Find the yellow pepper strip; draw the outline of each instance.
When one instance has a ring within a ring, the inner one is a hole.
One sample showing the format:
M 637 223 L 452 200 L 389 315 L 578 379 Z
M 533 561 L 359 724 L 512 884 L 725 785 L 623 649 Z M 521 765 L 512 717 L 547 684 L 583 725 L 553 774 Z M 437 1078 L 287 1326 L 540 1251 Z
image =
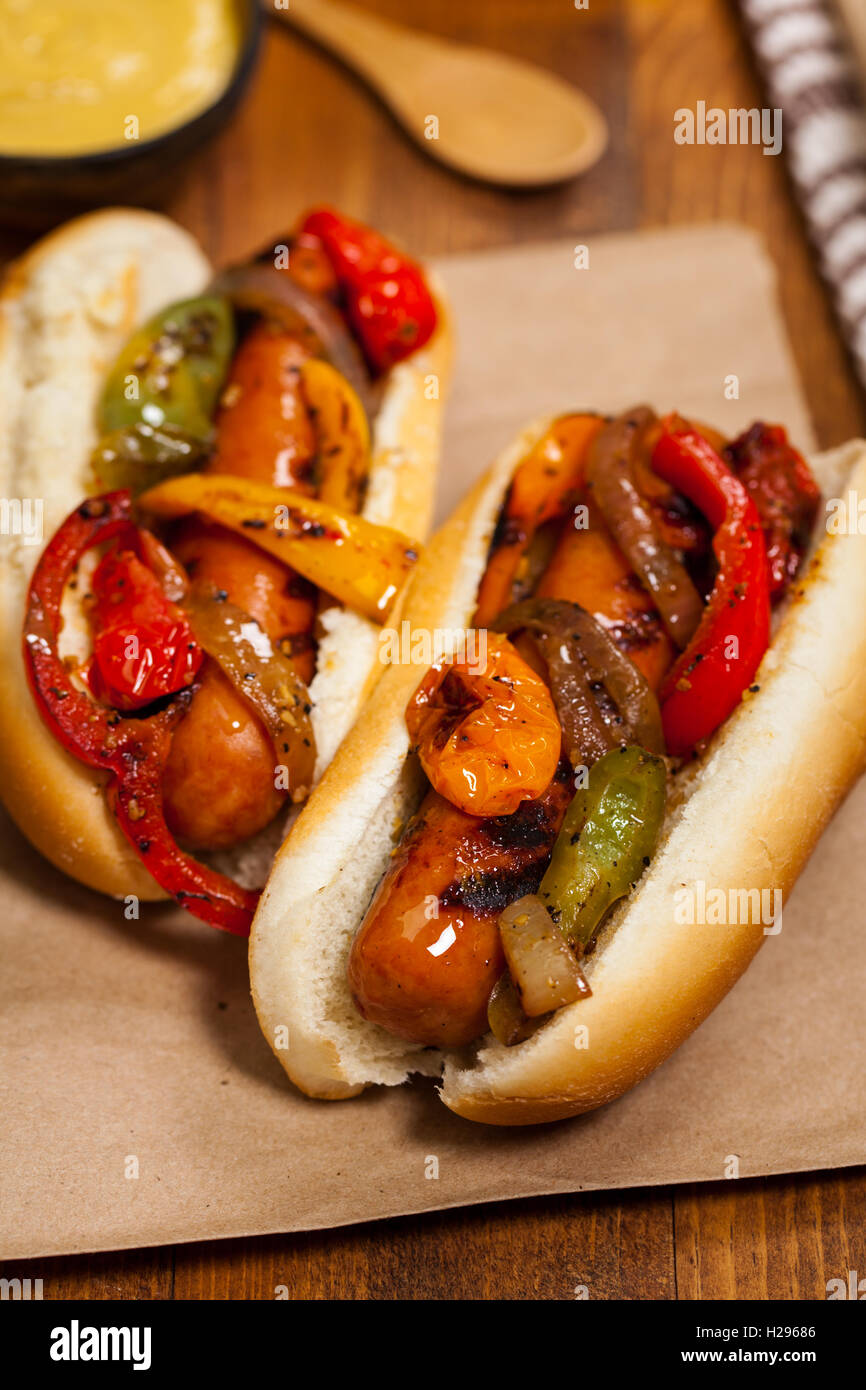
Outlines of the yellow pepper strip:
M 139 495 L 139 508 L 161 519 L 173 519 L 196 511 L 242 535 L 353 610 L 381 624 L 387 620 L 395 600 L 419 554 L 420 547 L 398 531 L 344 513 L 327 504 L 288 489 L 226 475 L 188 474 L 165 482 Z
M 320 500 L 348 513 L 357 513 L 360 508 L 369 465 L 370 435 L 366 414 L 358 396 L 344 376 L 329 363 L 319 358 L 310 358 L 300 366 L 302 390 L 315 424 L 317 469 L 317 495 Z

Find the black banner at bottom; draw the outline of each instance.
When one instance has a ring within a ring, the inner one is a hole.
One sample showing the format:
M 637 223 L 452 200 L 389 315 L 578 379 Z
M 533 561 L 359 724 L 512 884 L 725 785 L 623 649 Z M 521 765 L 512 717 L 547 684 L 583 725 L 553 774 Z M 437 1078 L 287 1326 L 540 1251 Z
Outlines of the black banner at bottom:
M 216 1376 L 220 1384 L 232 1375 L 247 1376 L 266 1366 L 306 1379 L 316 1363 L 331 1378 L 342 1354 L 355 1372 L 374 1347 L 380 1371 L 395 1354 L 406 1376 L 453 1372 L 510 1367 L 516 1354 L 546 1363 L 548 1349 L 557 1348 L 555 1365 L 572 1360 L 577 1370 L 587 1353 L 608 1362 L 610 1372 L 666 1373 L 675 1368 L 808 1366 L 825 1376 L 850 1367 L 862 1344 L 863 1328 L 858 1311 L 841 1309 L 834 1300 L 820 1303 L 602 1302 L 543 1303 L 435 1302 L 435 1322 L 428 1303 L 263 1301 L 259 1302 L 43 1302 L 11 1299 L 0 1305 L 6 1363 L 53 1377 L 94 1378 L 108 1369 L 113 1376 L 179 1373 Z M 414 1372 L 406 1362 L 413 1347 L 421 1359 Z

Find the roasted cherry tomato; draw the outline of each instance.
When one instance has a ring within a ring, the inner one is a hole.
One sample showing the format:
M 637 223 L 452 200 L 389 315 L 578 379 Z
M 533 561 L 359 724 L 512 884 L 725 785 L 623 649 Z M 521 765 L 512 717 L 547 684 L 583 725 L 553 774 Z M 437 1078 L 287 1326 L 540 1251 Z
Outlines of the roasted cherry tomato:
M 409 732 L 430 782 L 439 793 L 467 814 L 483 817 L 510 815 L 522 801 L 540 796 L 552 779 L 560 757 L 561 730 L 549 689 L 506 639 L 486 632 L 486 650 L 482 663 L 439 661 L 430 668 L 411 699 L 406 716 Z
M 436 309 L 421 268 L 377 232 L 329 209 L 319 209 L 308 214 L 301 227 L 301 234 L 319 238 L 330 260 L 345 298 L 348 315 L 374 371 L 382 373 L 428 341 L 436 327 Z
M 115 708 L 125 710 L 137 709 L 190 686 L 204 658 L 181 611 L 165 597 L 156 577 L 132 551 L 113 548 L 106 553 L 94 572 L 92 583 L 93 604 L 89 614 L 94 634 L 92 661 L 87 680 L 96 696 Z

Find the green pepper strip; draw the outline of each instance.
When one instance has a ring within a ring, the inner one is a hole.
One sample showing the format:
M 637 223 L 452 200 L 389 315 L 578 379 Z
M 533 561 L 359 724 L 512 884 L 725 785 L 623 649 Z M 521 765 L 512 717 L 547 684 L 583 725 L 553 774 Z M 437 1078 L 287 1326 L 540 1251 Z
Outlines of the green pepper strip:
M 227 300 L 222 296 L 208 295 L 170 305 L 137 330 L 124 345 L 107 378 L 97 414 L 102 436 L 144 422 L 152 426 L 175 426 L 197 439 L 208 438 L 219 394 L 233 354 L 235 338 L 233 312 Z M 130 383 L 137 388 L 130 394 Z
M 589 946 L 603 918 L 614 902 L 626 895 L 641 876 L 655 849 L 664 815 L 666 795 L 666 769 L 663 760 L 636 746 L 628 746 L 606 753 L 589 771 L 587 787 L 578 791 L 569 806 L 546 873 L 539 888 L 539 896 L 572 946 L 584 952 Z
M 101 438 L 91 456 L 91 467 L 95 490 L 99 493 L 127 489 L 134 496 L 167 480 L 201 468 L 209 456 L 210 445 L 207 440 L 200 439 L 174 425 L 153 426 L 142 421 L 112 432 Z

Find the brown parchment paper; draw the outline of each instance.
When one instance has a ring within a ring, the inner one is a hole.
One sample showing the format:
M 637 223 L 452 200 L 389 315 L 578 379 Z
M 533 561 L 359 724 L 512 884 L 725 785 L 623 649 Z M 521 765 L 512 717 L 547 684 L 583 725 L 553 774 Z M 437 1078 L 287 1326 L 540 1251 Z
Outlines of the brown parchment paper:
M 737 1155 L 740 1176 L 855 1164 L 866 1159 L 866 1017 L 856 983 L 866 977 L 866 938 L 860 922 L 866 885 L 866 785 L 859 786 L 838 815 L 792 897 L 780 936 L 770 938 L 746 976 L 697 1034 L 655 1075 L 618 1103 L 577 1121 L 523 1131 L 486 1129 L 456 1118 L 438 1102 L 431 1082 L 369 1093 L 350 1103 L 310 1102 L 294 1092 L 259 1033 L 248 994 L 244 943 L 209 930 L 171 907 L 143 907 L 141 921 L 125 921 L 121 905 L 98 897 L 56 874 L 4 821 L 0 857 L 0 932 L 3 940 L 2 1039 L 1 1255 L 22 1257 L 331 1226 L 403 1213 L 526 1195 L 723 1178 Z M 619 408 L 643 396 L 661 407 L 678 406 L 730 429 L 760 414 L 786 421 L 796 439 L 809 442 L 809 430 L 776 311 L 769 263 L 752 237 L 739 228 L 715 227 L 592 240 L 589 270 L 572 269 L 573 246 L 561 243 L 442 262 L 461 333 L 457 383 L 447 431 L 443 510 L 527 417 L 580 404 Z M 739 400 L 724 400 L 724 380 L 739 376 Z

